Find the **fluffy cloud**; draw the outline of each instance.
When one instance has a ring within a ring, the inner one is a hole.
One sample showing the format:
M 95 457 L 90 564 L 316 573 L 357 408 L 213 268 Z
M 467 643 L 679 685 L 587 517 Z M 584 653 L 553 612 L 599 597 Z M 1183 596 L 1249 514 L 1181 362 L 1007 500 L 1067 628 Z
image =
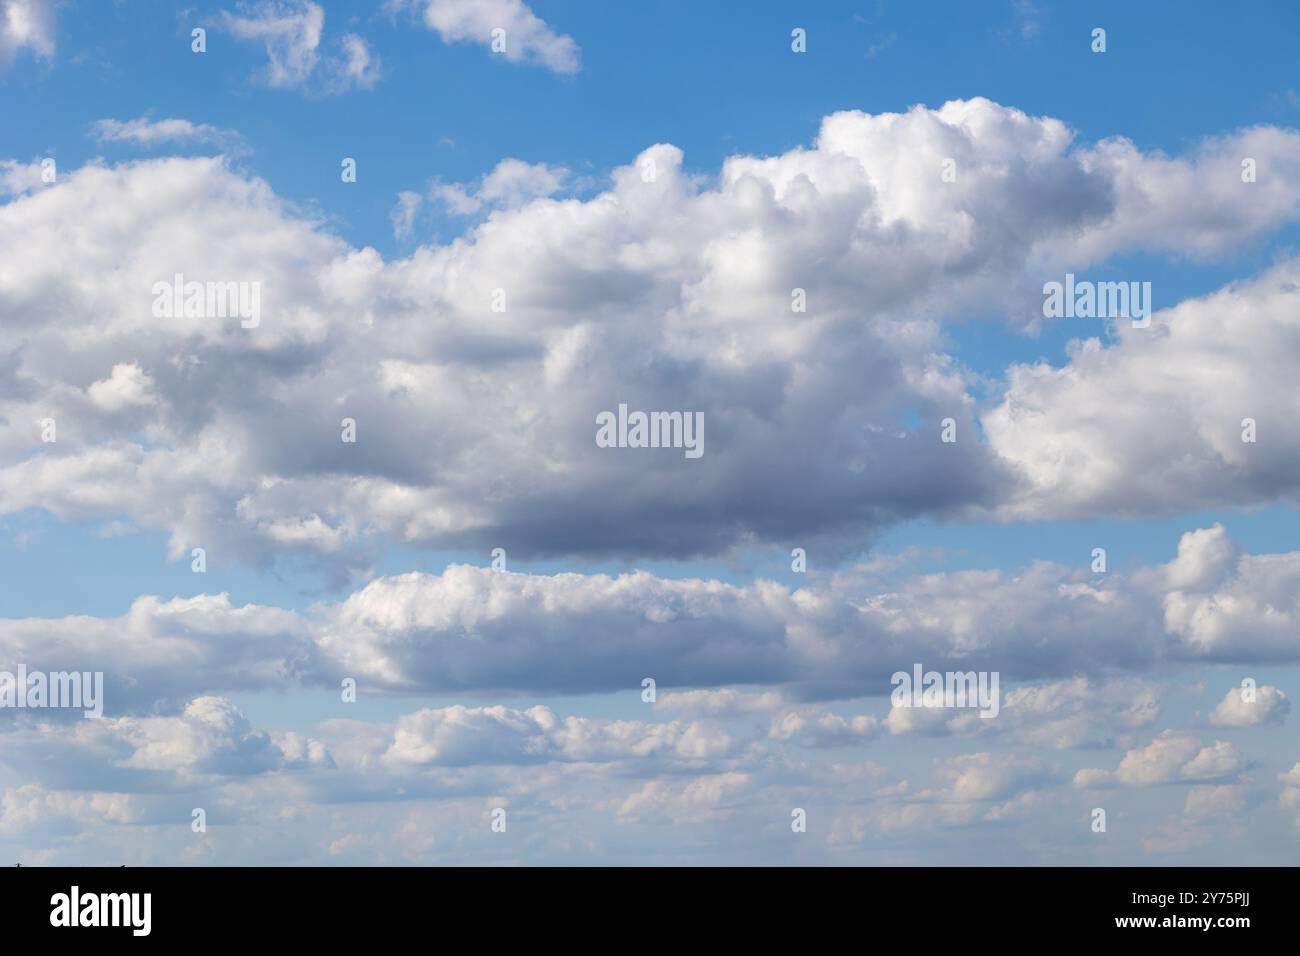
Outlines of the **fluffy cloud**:
M 42 176 L 42 163 L 38 160 L 28 163 L 11 160 L 0 160 L 0 196 L 20 196 L 37 190 L 46 185 Z
M 121 363 L 114 366 L 108 378 L 92 383 L 87 389 L 87 394 L 91 401 L 103 411 L 114 412 L 130 407 L 152 405 L 158 400 L 152 392 L 153 381 L 138 365 Z
M 12 61 L 19 50 L 29 48 L 37 55 L 47 59 L 53 56 L 55 49 L 55 0 L 0 0 L 0 68 L 4 68 Z
M 254 728 L 233 703 L 221 697 L 201 697 L 191 700 L 177 716 L 117 717 L 61 723 L 30 724 L 10 729 L 5 735 L 5 762 L 36 774 L 43 784 L 57 788 L 123 792 L 188 789 L 217 778 L 238 777 L 305 767 L 333 767 L 333 759 L 319 741 L 289 734 L 282 745 L 270 735 Z
M 1178 557 L 1169 568 L 1172 587 L 1163 599 L 1165 628 L 1206 658 L 1220 660 L 1287 659 L 1294 652 L 1296 627 L 1300 625 L 1300 552 L 1266 555 L 1238 555 L 1221 525 L 1184 536 L 1180 542 Z
M 530 164 L 517 159 L 504 159 L 474 186 L 435 184 L 431 191 L 434 196 L 446 204 L 453 213 L 463 215 L 476 212 L 486 205 L 498 208 L 515 208 L 534 199 L 553 195 L 561 190 L 570 175 L 568 169 L 550 167 L 542 163 Z
M 342 579 L 366 567 L 381 541 L 481 550 L 504 546 L 514 555 L 716 555 L 757 541 L 814 548 L 828 560 L 861 548 L 880 527 L 909 517 L 958 515 L 1076 495 L 1032 464 L 1053 442 L 1013 438 L 1015 414 L 985 417 L 983 444 L 971 376 L 945 353 L 939 318 L 977 302 L 996 302 L 1041 269 L 1121 251 L 1187 206 L 1158 186 L 1167 166 L 1130 150 L 1073 146 L 1067 127 L 979 99 L 900 114 L 827 116 L 814 146 L 767 158 L 732 156 L 712 183 L 684 172 L 680 150 L 654 145 L 590 199 L 526 198 L 554 188 L 556 170 L 501 165 L 475 188 L 475 201 L 501 205 L 458 240 L 387 263 L 372 249 L 354 249 L 216 159 L 175 159 L 66 171 L 58 184 L 0 205 L 3 314 L 23 316 L 23 342 L 0 365 L 0 510 L 42 506 L 61 518 L 121 518 L 170 531 L 173 559 L 201 541 L 213 554 L 263 564 L 282 554 L 313 555 Z M 700 411 L 706 424 L 704 457 L 595 446 L 595 416 L 624 402 L 634 409 Z M 260 282 L 262 323 L 250 330 L 231 319 L 155 318 L 149 289 L 179 273 L 196 280 Z M 1212 251 L 1245 233 L 1264 235 L 1295 205 L 1286 195 L 1241 202 L 1233 220 L 1152 231 L 1150 242 L 1184 252 Z M 154 383 L 147 414 L 109 414 L 86 398 L 86 388 L 132 363 Z M 1253 135 L 1208 145 L 1186 169 L 1196 183 Z M 1278 169 L 1300 154 L 1300 136 L 1275 131 L 1258 144 Z M 962 172 L 956 183 L 935 184 L 922 158 L 956 155 Z M 1258 286 L 1266 314 L 1285 314 L 1284 272 Z M 311 59 L 291 45 L 279 69 L 289 77 Z M 58 420 L 59 444 L 41 444 L 37 421 Z M 940 443 L 938 422 L 954 417 L 960 441 Z M 342 418 L 358 421 L 358 443 L 339 442 Z M 1071 398 L 1061 407 L 1139 407 Z M 793 288 L 807 292 L 808 312 L 791 312 Z M 395 217 L 399 229 L 413 228 L 410 204 Z M 1008 410 L 1017 406 L 1021 380 L 1013 375 Z M 1274 492 L 1295 471 L 1276 466 Z M 1240 376 L 1265 388 L 1269 374 Z M 1274 423 L 1270 448 L 1286 445 Z
M 565 692 L 639 689 L 641 677 L 653 675 L 662 689 L 737 684 L 787 684 L 797 695 L 850 697 L 887 692 L 889 675 L 919 659 L 937 669 L 998 670 L 1006 680 L 1084 672 L 1103 667 L 1145 667 L 1170 655 L 1170 643 L 1160 627 L 1159 595 L 1119 578 L 1092 584 L 1088 574 L 1041 563 L 1016 574 L 974 571 L 909 578 L 887 593 L 867 592 L 865 583 L 846 574 L 823 586 L 794 589 L 767 580 L 739 587 L 715 581 L 663 579 L 641 572 L 618 576 L 565 574 L 536 576 L 454 565 L 439 575 L 413 573 L 375 580 L 323 615 L 316 645 L 340 675 L 350 674 L 387 689 L 464 690 L 470 688 Z
M 1160 713 L 1161 686 L 1136 676 L 1097 680 L 1081 675 L 1066 679 L 1028 685 L 1005 691 L 997 719 L 982 718 L 977 712 L 953 708 L 892 706 L 884 723 L 891 734 L 950 735 L 1005 735 L 1019 744 L 1053 749 L 1110 747 L 1116 732 L 1122 733 L 1152 723 Z
M 522 0 L 389 0 L 389 9 L 411 8 L 422 11 L 426 27 L 437 32 L 445 43 L 468 42 L 489 46 L 494 42 L 493 30 L 504 30 L 504 49 L 492 48 L 511 62 L 535 63 L 559 74 L 574 74 L 580 70 L 580 49 L 571 37 L 557 33 L 534 14 Z
M 1012 733 L 1019 743 L 1056 749 L 1105 746 L 1112 744 L 1112 731 L 1128 732 L 1148 725 L 1159 717 L 1163 688 L 1147 679 L 1128 677 L 1097 681 L 1081 676 L 1062 681 L 1014 689 L 1007 692 L 1000 717 L 1005 716 L 998 729 Z
M 432 180 L 424 193 L 405 191 L 399 193 L 397 204 L 390 214 L 395 236 L 400 239 L 410 238 L 418 215 L 428 199 L 443 206 L 454 215 L 465 216 L 486 211 L 495 211 L 520 207 L 535 199 L 552 196 L 561 191 L 572 178 L 571 171 L 562 167 L 552 167 L 542 163 L 532 164 L 508 157 L 473 184 L 447 184 L 438 179 Z
M 1185 801 L 1184 810 L 1185 815 L 1193 819 L 1212 819 L 1238 816 L 1247 808 L 1248 798 L 1245 786 L 1230 784 L 1222 785 L 1199 785 L 1190 788 Z
M 1230 727 L 1257 726 L 1272 723 L 1282 723 L 1289 712 L 1291 706 L 1287 695 L 1276 687 L 1265 685 L 1255 689 L 1252 697 L 1248 700 L 1245 689 L 1238 688 L 1230 689 L 1209 717 L 1211 725 Z
M 848 716 L 827 712 L 810 712 L 790 711 L 773 719 L 769 733 L 771 739 L 781 741 L 796 741 L 804 747 L 837 747 L 869 740 L 880 732 L 881 721 L 872 715 L 862 714 Z
M 1149 786 L 1172 783 L 1212 781 L 1233 777 L 1245 768 L 1246 762 L 1239 750 L 1231 743 L 1219 741 L 1203 746 L 1197 738 L 1185 732 L 1165 730 L 1146 746 L 1130 750 L 1125 754 L 1113 776 L 1118 783 L 1131 786 Z M 1095 787 L 1109 782 L 1111 775 L 1095 768 L 1078 771 L 1074 779 L 1075 786 L 1081 788 Z
M 1282 412 L 1300 349 L 1294 334 L 1294 317 L 1300 305 L 1300 260 L 1290 258 L 1254 279 L 1156 311 L 1148 329 L 1118 322 L 1110 346 L 1090 337 L 1075 344 L 1065 365 L 1014 365 L 1009 371 L 1005 398 L 981 419 L 991 447 L 1027 482 L 1002 509 L 1007 515 L 1036 518 L 1077 514 L 1152 514 L 1226 505 L 1247 505 L 1300 499 L 1295 477 L 1300 471 L 1300 422 Z M 1247 418 L 1255 421 L 1255 441 L 1243 441 Z
M 62 819 L 80 823 L 131 824 L 137 817 L 138 811 L 129 795 L 106 793 L 74 793 L 48 790 L 37 784 L 27 784 L 16 788 L 6 789 L 0 799 L 0 834 L 21 832 Z
M 1044 781 L 1050 776 L 1040 761 L 1013 754 L 983 752 L 958 756 L 941 764 L 940 776 L 947 781 L 946 799 L 958 802 L 1004 800 L 1022 791 L 1027 787 Z
M 225 594 L 163 601 L 155 597 L 139 597 L 126 614 L 116 618 L 70 617 L 54 619 L 12 619 L 0 621 L 0 660 L 26 663 L 30 670 L 104 672 L 106 714 L 178 709 L 198 694 L 291 687 L 305 674 L 315 673 L 313 646 L 305 622 L 295 613 L 258 606 L 233 607 Z

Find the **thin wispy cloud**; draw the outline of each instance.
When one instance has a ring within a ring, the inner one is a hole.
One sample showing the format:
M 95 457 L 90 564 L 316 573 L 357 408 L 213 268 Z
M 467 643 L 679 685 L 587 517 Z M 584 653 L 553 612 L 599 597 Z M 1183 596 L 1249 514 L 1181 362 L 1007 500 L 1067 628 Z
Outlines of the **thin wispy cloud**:
M 242 148 L 241 138 L 236 131 L 178 118 L 155 119 L 140 117 L 132 120 L 103 119 L 96 121 L 92 128 L 92 134 L 99 143 L 122 143 L 149 149 L 165 146 L 191 144 L 216 146 L 228 149 Z
M 325 14 L 321 6 L 308 0 L 249 0 L 236 6 L 235 12 L 223 11 L 219 21 L 221 28 L 238 39 L 262 44 L 268 58 L 267 67 L 255 78 L 273 88 L 302 90 L 320 94 L 337 94 L 352 89 L 372 89 L 380 78 L 381 62 L 371 52 L 368 43 L 357 34 L 347 33 L 323 47 Z

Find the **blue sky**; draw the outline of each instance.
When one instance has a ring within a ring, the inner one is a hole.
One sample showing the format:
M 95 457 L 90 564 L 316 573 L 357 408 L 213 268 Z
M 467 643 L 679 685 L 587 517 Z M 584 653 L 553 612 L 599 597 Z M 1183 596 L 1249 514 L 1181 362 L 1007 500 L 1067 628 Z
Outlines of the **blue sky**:
M 1293 4 L 817 3 L 374 2 L 106 3 L 3 0 L 15 26 L 0 41 L 1 270 L 0 649 L 70 667 L 107 662 L 111 729 L 71 741 L 65 725 L 14 723 L 0 844 L 31 860 L 199 862 L 1230 862 L 1279 862 L 1295 849 L 1300 772 L 1286 701 L 1300 675 L 1291 566 L 1298 565 L 1289 288 L 1300 240 L 1300 82 L 1294 59 L 1300 12 Z M 145 326 L 130 290 L 181 269 L 263 277 L 270 321 L 246 341 Z M 1021 708 L 995 725 L 888 723 L 887 661 L 999 669 Z M 698 469 L 590 456 L 589 415 L 630 395 L 704 409 L 715 451 Z M 1111 320 L 1043 320 L 1037 288 L 1068 270 L 1097 281 L 1151 281 L 1162 346 Z M 362 408 L 361 462 L 334 458 L 313 432 L 338 409 Z M 635 164 L 659 143 L 685 154 L 656 153 L 673 192 L 642 218 Z M 681 695 L 648 717 L 635 668 L 658 653 Z M 483 30 L 494 18 L 537 37 L 518 63 L 491 51 Z M 960 199 L 934 203 L 928 163 L 961 149 Z M 497 326 L 462 297 L 500 284 L 525 304 Z M 1246 676 L 1282 696 L 1243 714 L 1222 703 Z M 779 318 L 794 283 L 812 289 L 816 330 Z M 628 678 L 594 646 L 641 630 L 642 614 L 657 628 L 627 650 Z M 1246 413 L 1265 422 L 1251 459 L 1223 441 Z M 504 848 L 479 818 L 502 801 L 521 819 Z M 952 411 L 961 428 L 957 460 L 936 457 L 938 417 Z M 496 543 L 510 552 L 508 585 L 447 570 L 488 567 Z M 42 449 L 27 424 L 48 411 L 71 438 Z M 1260 158 L 1259 188 L 1243 195 L 1231 174 L 1247 149 Z M 815 808 L 808 841 L 788 841 L 790 800 Z M 1103 803 L 1124 840 L 1093 840 L 1086 814 Z M 191 806 L 210 805 L 223 824 L 200 838 L 185 827 Z M 297 823 L 281 834 L 246 805 L 255 795 Z M 808 212 L 789 183 L 797 171 L 825 201 Z M 857 205 L 852 242 L 837 243 L 837 211 Z M 339 704 L 338 677 L 360 673 L 357 704 Z M 558 732 L 530 707 L 593 725 Z M 30 760 L 45 747 L 69 766 L 38 772 Z M 207 573 L 192 574 L 188 549 L 203 541 Z M 767 196 L 722 171 L 746 165 Z M 55 185 L 33 178 L 47 156 L 59 164 Z M 395 224 L 403 195 L 418 204 L 406 230 Z M 809 549 L 808 574 L 791 571 L 790 548 Z M 1090 574 L 1092 548 L 1107 548 L 1107 575 Z M 595 821 L 573 839 L 565 807 Z M 391 827 L 366 817 L 372 805 L 395 807 Z M 190 51 L 193 27 L 207 29 L 207 52 Z M 357 160 L 357 182 L 340 181 L 342 158 Z M 807 30 L 807 53 L 791 52 L 793 28 Z M 1225 343 L 1213 329 L 1257 323 Z

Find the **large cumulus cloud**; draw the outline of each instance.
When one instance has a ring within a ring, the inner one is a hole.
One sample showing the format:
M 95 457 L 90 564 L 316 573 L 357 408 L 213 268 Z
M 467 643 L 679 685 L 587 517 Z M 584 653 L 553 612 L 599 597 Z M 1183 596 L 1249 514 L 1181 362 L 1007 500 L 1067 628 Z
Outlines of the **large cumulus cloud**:
M 893 520 L 1034 502 L 1057 467 L 1036 463 L 1055 444 L 1016 438 L 1024 416 L 985 417 L 992 447 L 980 441 L 970 375 L 945 352 L 940 319 L 1016 298 L 1049 275 L 1137 247 L 1209 255 L 1294 218 L 1300 177 L 1272 176 L 1256 190 L 1191 210 L 1169 178 L 1216 198 L 1228 160 L 1249 148 L 1271 170 L 1287 170 L 1300 156 L 1298 135 L 1264 128 L 1206 144 L 1186 159 L 1146 155 L 1123 141 L 1076 147 L 1066 126 L 979 99 L 898 114 L 828 116 L 814 145 L 771 157 L 732 156 L 712 181 L 688 173 L 675 146 L 653 145 L 592 198 L 539 198 L 495 211 L 457 240 L 387 262 L 372 249 L 355 249 L 220 158 L 156 160 L 112 167 L 89 165 L 0 206 L 0 318 L 10 343 L 0 363 L 0 511 L 44 508 L 69 521 L 122 517 L 170 531 L 173 559 L 203 545 L 214 562 L 301 553 L 346 569 L 364 569 L 382 541 L 565 555 L 683 556 L 721 553 L 759 540 L 847 554 Z M 706 454 L 696 461 L 671 451 L 597 448 L 594 416 L 623 402 L 635 409 L 703 412 Z M 150 289 L 179 272 L 191 280 L 260 282 L 262 323 L 250 330 L 234 319 L 155 319 Z M 1095 497 L 1097 467 L 1085 468 L 1052 496 Z M 1047 392 L 1033 398 L 1052 415 L 1078 404 Z M 959 442 L 939 442 L 939 420 L 956 419 Z M 358 443 L 340 442 L 342 418 L 356 419 Z M 1285 458 L 1268 469 L 1273 492 L 1285 484 Z M 42 444 L 40 421 L 58 422 L 58 443 Z M 1269 423 L 1267 440 L 1286 448 L 1286 424 Z M 956 160 L 956 182 L 940 180 L 942 159 Z M 807 293 L 807 312 L 791 311 L 792 289 Z M 1097 461 L 1122 454 L 1123 430 Z M 1015 405 L 1029 386 L 1021 375 L 1011 385 Z M 1222 402 L 1224 415 L 1264 402 Z

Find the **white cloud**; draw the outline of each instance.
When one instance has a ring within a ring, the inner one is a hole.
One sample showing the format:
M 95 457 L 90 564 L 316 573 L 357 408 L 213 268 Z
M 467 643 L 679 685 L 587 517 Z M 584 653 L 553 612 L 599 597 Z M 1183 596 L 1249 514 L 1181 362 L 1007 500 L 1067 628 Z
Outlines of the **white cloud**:
M 997 729 L 1013 733 L 1018 742 L 1055 749 L 1105 746 L 1111 744 L 1113 730 L 1128 731 L 1149 725 L 1159 717 L 1162 687 L 1148 680 L 1135 677 L 1120 677 L 1098 682 L 1082 676 L 1067 680 L 1013 689 L 1006 693 Z
M 724 820 L 734 812 L 735 805 L 752 786 L 752 776 L 738 772 L 726 772 L 687 781 L 666 779 L 647 781 L 639 791 L 628 797 L 618 809 L 619 820 L 627 822 L 686 824 Z
M 83 616 L 0 620 L 0 647 L 6 660 L 25 661 L 32 670 L 105 672 L 106 713 L 142 712 L 179 707 L 195 696 L 213 692 L 281 688 L 315 668 L 310 663 L 313 653 L 305 622 L 294 612 L 250 605 L 235 608 L 226 594 L 162 600 L 155 597 L 136 598 L 127 614 L 112 619 Z
M 33 782 L 18 787 L 6 789 L 0 797 L 0 834 L 28 831 L 37 826 L 62 819 L 84 824 L 103 823 L 130 824 L 136 819 L 139 812 L 130 795 L 106 793 L 77 793 L 48 790 Z
M 11 160 L 0 160 L 0 196 L 8 196 L 15 197 L 36 191 L 47 185 L 43 180 L 41 159 L 27 163 Z
M 1204 746 L 1194 737 L 1184 732 L 1165 730 L 1145 747 L 1129 750 L 1121 761 L 1114 777 L 1120 783 L 1132 786 L 1149 786 L 1169 783 L 1211 781 L 1234 776 L 1245 767 L 1245 760 L 1235 746 L 1228 742 L 1220 741 Z
M 869 714 L 861 714 L 846 716 L 834 713 L 813 711 L 790 711 L 773 718 L 769 732 L 769 738 L 778 741 L 795 741 L 806 747 L 836 747 L 858 743 L 872 739 L 880 732 L 881 720 Z
M 22 725 L 7 731 L 5 762 L 35 774 L 43 784 L 63 789 L 128 792 L 146 792 L 189 788 L 222 778 L 234 778 L 293 769 L 334 767 L 333 759 L 321 742 L 292 733 L 277 738 L 254 728 L 240 710 L 226 698 L 210 696 L 192 699 L 176 716 L 106 717 L 101 719 Z
M 99 142 L 124 142 L 148 148 L 166 144 L 191 142 L 229 147 L 238 145 L 240 137 L 237 132 L 177 118 L 154 120 L 147 117 L 140 117 L 132 120 L 100 119 L 93 125 L 93 134 Z
M 732 743 L 725 733 L 709 730 L 699 723 L 647 723 L 632 721 L 599 721 L 576 717 L 560 718 L 547 707 L 540 706 L 521 711 L 501 706 L 478 708 L 456 707 L 426 709 L 401 717 L 384 759 L 400 764 L 453 766 L 490 763 L 514 764 L 553 761 L 601 762 L 659 757 L 684 761 L 719 758 L 731 750 Z
M 410 191 L 399 192 L 397 205 L 390 214 L 390 220 L 393 226 L 394 236 L 400 240 L 408 239 L 412 235 L 416 216 L 423 201 L 423 197 L 419 193 Z
M 431 195 L 445 204 L 452 213 L 459 215 L 470 215 L 486 207 L 494 209 L 510 209 L 522 206 L 535 199 L 547 197 L 559 192 L 570 178 L 570 171 L 562 167 L 551 167 L 543 163 L 531 164 L 511 157 L 502 161 L 474 185 L 433 183 L 430 190 Z
M 552 195 L 561 190 L 570 174 L 564 167 L 550 167 L 543 163 L 531 164 L 517 159 L 509 158 L 502 161 L 483 178 L 476 195 L 478 200 L 504 208 L 521 206 L 534 199 Z
M 1057 749 L 1107 746 L 1156 720 L 1162 694 L 1149 680 L 1115 674 L 1204 661 L 1297 660 L 1298 649 L 1278 645 L 1273 629 L 1244 625 L 1213 651 L 1162 627 L 1168 565 L 1092 582 L 1089 571 L 1039 564 L 1020 571 L 966 571 L 905 578 L 883 592 L 850 573 L 795 590 L 763 579 L 742 587 L 713 580 L 660 578 L 647 573 L 533 575 L 454 564 L 439 574 L 411 573 L 378 578 L 338 602 L 322 602 L 304 615 L 271 607 L 233 606 L 226 595 L 161 600 L 142 596 L 122 618 L 0 619 L 0 651 L 43 670 L 99 668 L 114 682 L 113 705 L 131 710 L 211 692 L 281 688 L 287 683 L 334 687 L 351 676 L 370 693 L 514 692 L 548 694 L 624 691 L 640 696 L 640 675 L 655 674 L 664 713 L 734 717 L 749 714 L 777 718 L 772 739 L 800 739 L 813 745 L 868 738 L 882 728 L 893 734 L 996 734 L 1023 744 Z M 884 716 L 833 713 L 789 701 L 889 695 L 888 676 L 918 659 L 931 668 L 999 671 L 1005 702 L 997 719 L 982 719 L 973 709 L 893 708 Z M 268 518 L 264 533 L 325 551 L 342 546 L 339 532 L 317 517 L 302 521 Z M 1273 582 L 1256 580 L 1252 570 L 1274 556 L 1242 556 L 1234 582 L 1242 595 Z
M 1114 782 L 1114 773 L 1098 768 L 1082 768 L 1076 772 L 1073 778 L 1073 786 L 1077 789 L 1094 789 L 1112 786 Z
M 1261 660 L 1286 658 L 1295 646 L 1294 635 L 1300 624 L 1300 553 L 1237 556 L 1222 527 L 1217 527 L 1182 536 L 1178 557 L 1170 568 L 1172 581 L 1184 586 L 1171 589 L 1163 599 L 1165 629 L 1201 654 L 1212 659 Z M 1197 568 L 1194 577 L 1189 577 L 1188 566 Z
M 983 752 L 959 755 L 941 763 L 939 773 L 948 783 L 946 798 L 958 802 L 1004 800 L 1022 791 L 1027 787 L 1043 782 L 1048 778 L 1048 772 L 1038 759 L 1007 753 Z
M 1273 686 L 1261 685 L 1254 689 L 1251 699 L 1247 699 L 1246 691 L 1240 687 L 1229 690 L 1210 716 L 1209 721 L 1214 726 L 1235 727 L 1258 726 L 1271 723 L 1281 724 L 1290 710 L 1290 701 L 1285 693 Z
M 149 406 L 157 402 L 157 396 L 153 392 L 153 381 L 138 365 L 121 363 L 114 365 L 108 378 L 92 383 L 87 390 L 87 395 L 94 404 L 105 412 L 114 412 L 133 407 Z
M 1189 788 L 1185 802 L 1184 812 L 1189 818 L 1203 820 L 1239 816 L 1247 807 L 1247 795 L 1245 786 L 1233 784 L 1222 785 L 1200 785 Z
M 780 708 L 785 700 L 778 692 L 747 692 L 731 688 L 668 691 L 658 696 L 655 708 L 657 712 L 680 713 L 692 716 L 730 717 L 748 714 L 770 714 Z
M 963 708 L 891 706 L 884 723 L 892 735 L 915 734 L 925 736 L 964 735 L 1003 735 L 1023 745 L 1055 749 L 1103 747 L 1113 745 L 1114 735 L 1151 724 L 1160 712 L 1161 686 L 1139 677 L 1112 677 L 1101 681 L 1081 675 L 1062 680 L 1034 683 L 1003 690 L 1001 709 L 996 719 L 982 718 L 977 712 Z
M 1189 511 L 1204 507 L 1300 500 L 1300 420 L 1281 413 L 1299 354 L 1292 328 L 1300 297 L 1300 260 L 1289 258 L 1256 278 L 1158 310 L 1145 330 L 1119 321 L 1110 346 L 1090 337 L 1076 344 L 1064 366 L 1016 365 L 1009 370 L 1007 391 L 1001 403 L 981 418 L 992 449 L 1019 471 L 1027 485 L 1001 509 L 1008 516 L 1037 518 L 1100 513 L 1137 515 Z M 1243 420 L 1256 422 L 1256 442 L 1243 441 Z M 1294 207 L 1291 198 L 1279 198 L 1280 211 Z M 1288 154 L 1282 163 L 1298 162 Z
M 62 518 L 119 519 L 170 532 L 173 558 L 198 539 L 256 565 L 290 554 L 314 554 L 339 582 L 368 566 L 380 541 L 483 550 L 508 542 L 514 555 L 720 556 L 742 546 L 799 539 L 829 563 L 859 549 L 883 526 L 917 516 L 957 516 L 1001 508 L 1023 515 L 1108 495 L 1119 510 L 1167 509 L 1186 482 L 1110 481 L 1128 470 L 1096 463 L 1159 445 L 1143 419 L 1129 431 L 1094 430 L 1080 469 L 1059 465 L 1053 438 L 1006 411 L 983 419 L 991 441 L 937 442 L 937 422 L 953 416 L 962 436 L 979 433 L 974 377 L 946 354 L 939 317 L 977 302 L 995 302 L 1042 267 L 1122 251 L 1158 205 L 1187 206 L 1148 178 L 1166 168 L 1137 153 L 1073 146 L 1066 126 L 977 99 L 899 114 L 827 116 L 814 146 L 771 157 L 730 156 L 715 181 L 686 174 L 676 147 L 653 145 L 591 199 L 552 198 L 564 171 L 509 160 L 462 194 L 465 202 L 491 204 L 492 214 L 458 239 L 386 263 L 374 249 L 357 249 L 213 159 L 175 159 L 64 171 L 58 184 L 0 205 L 1 292 L 25 317 L 24 338 L 0 410 L 0 510 L 42 506 Z M 595 447 L 595 415 L 623 401 L 648 408 L 699 410 L 707 422 L 707 453 L 698 461 Z M 260 282 L 262 324 L 233 334 L 234 321 L 153 318 L 148 289 L 173 275 Z M 1231 223 L 1209 219 L 1148 238 L 1183 252 L 1219 247 L 1196 236 L 1265 234 L 1294 204 L 1286 195 L 1265 206 L 1246 200 Z M 155 384 L 148 414 L 105 419 L 83 400 L 87 387 L 118 365 L 135 365 Z M 1268 441 L 1233 454 L 1277 456 L 1258 473 L 1271 494 L 1289 493 L 1285 424 L 1271 422 Z M 1262 316 L 1287 316 L 1286 265 L 1273 278 L 1225 291 L 1226 298 L 1258 291 Z M 1289 379 L 1255 368 L 1233 380 L 1253 382 L 1259 406 L 1277 407 Z M 958 154 L 963 172 L 950 191 L 935 190 L 921 158 Z M 1115 403 L 1093 396 L 1059 406 L 1135 416 L 1165 403 Z M 77 426 L 55 447 L 38 444 L 28 423 L 49 416 Z M 1300 153 L 1300 135 L 1278 132 L 1264 141 L 1279 169 Z M 1115 185 L 1143 181 L 1140 208 L 1125 208 Z M 1184 460 L 1185 429 L 1151 467 Z M 1176 375 L 1177 356 L 1142 374 L 1148 384 Z M 344 415 L 360 422 L 357 446 L 337 441 Z M 1245 487 L 1222 475 L 1210 489 L 1232 501 Z M 394 215 L 398 232 L 414 228 L 414 199 Z M 818 480 L 792 513 L 789 489 L 805 487 L 810 473 Z M 792 288 L 809 293 L 809 312 L 790 312 Z M 1025 384 L 1013 374 L 1006 409 L 1018 408 Z M 282 534 L 317 520 L 331 535 Z M 1225 156 L 1259 131 L 1211 147 Z M 491 312 L 494 289 L 506 292 L 507 311 Z M 1209 174 L 1201 153 L 1187 175 Z
M 469 216 L 477 213 L 519 208 L 536 199 L 552 196 L 564 189 L 573 176 L 565 167 L 553 167 L 542 163 L 532 164 L 508 157 L 474 183 L 445 183 L 437 179 L 430 181 L 425 194 L 409 191 L 399 192 L 397 204 L 390 214 L 395 236 L 400 239 L 409 238 L 413 231 L 415 221 L 427 197 L 455 216 Z
M 14 58 L 17 52 L 28 47 L 38 56 L 48 59 L 55 54 L 55 0 L 0 0 L 0 68 L 7 66 Z
M 491 47 L 494 30 L 504 30 L 504 49 L 499 51 L 509 62 L 537 64 L 559 74 L 574 74 L 580 70 L 580 48 L 571 37 L 557 33 L 534 14 L 522 0 L 390 0 L 390 8 L 410 7 L 423 10 L 423 19 L 428 28 L 437 32 L 445 43 L 468 42 Z
M 338 42 L 338 51 L 322 55 L 320 51 L 326 14 L 319 4 L 305 0 L 251 0 L 237 4 L 238 14 L 222 11 L 222 27 L 238 39 L 263 43 L 269 63 L 262 78 L 269 87 L 284 89 L 311 89 L 325 93 L 338 93 L 353 88 L 370 89 L 377 83 L 381 64 L 371 53 L 364 39 L 353 33 L 346 34 Z
M 380 60 L 372 54 L 365 40 L 358 35 L 349 33 L 342 38 L 343 59 L 335 66 L 336 76 L 334 80 L 335 85 L 344 89 L 353 86 L 364 89 L 372 89 L 378 81 L 382 64 Z
M 1277 775 L 1282 785 L 1279 795 L 1279 805 L 1285 809 L 1296 811 L 1300 811 L 1300 763 L 1296 763 L 1288 772 Z M 1295 819 L 1295 826 L 1300 829 L 1300 814 Z

